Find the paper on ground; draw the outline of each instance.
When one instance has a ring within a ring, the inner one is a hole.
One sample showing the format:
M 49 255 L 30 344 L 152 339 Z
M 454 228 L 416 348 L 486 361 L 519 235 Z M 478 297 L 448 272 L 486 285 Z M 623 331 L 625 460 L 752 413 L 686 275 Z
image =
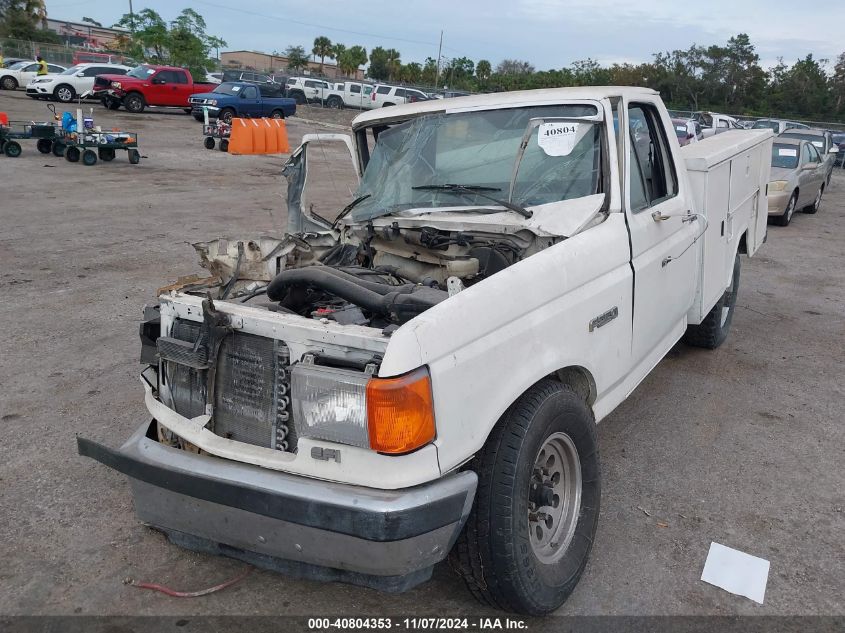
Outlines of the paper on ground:
M 735 594 L 747 597 L 763 605 L 770 563 L 768 560 L 756 557 L 711 541 L 709 551 L 702 574 L 701 580 Z

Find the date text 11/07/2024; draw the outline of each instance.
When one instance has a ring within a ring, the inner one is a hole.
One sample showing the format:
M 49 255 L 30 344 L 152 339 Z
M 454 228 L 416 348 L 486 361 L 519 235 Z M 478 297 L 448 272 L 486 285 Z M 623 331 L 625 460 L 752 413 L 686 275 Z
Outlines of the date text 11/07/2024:
M 331 630 L 363 630 L 367 629 L 384 630 L 396 629 L 403 630 L 524 630 L 528 628 L 527 624 L 524 620 L 517 618 L 483 617 L 472 618 L 458 617 L 454 618 L 442 617 L 423 617 L 393 618 L 389 617 L 363 618 L 308 618 L 308 629 L 312 631 Z

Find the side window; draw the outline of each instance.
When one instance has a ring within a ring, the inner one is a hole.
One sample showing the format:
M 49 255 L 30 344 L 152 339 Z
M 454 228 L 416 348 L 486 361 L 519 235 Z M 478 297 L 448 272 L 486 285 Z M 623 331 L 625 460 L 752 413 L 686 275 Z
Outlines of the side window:
M 354 94 L 360 94 L 361 92 L 361 86 L 356 84 L 351 84 L 350 87 L 350 92 Z
M 376 89 L 377 94 L 386 95 L 390 93 L 391 88 L 387 86 L 380 86 Z
M 397 88 L 395 92 L 395 96 L 398 97 L 404 98 L 408 95 L 407 94 L 406 90 L 399 88 Z
M 94 77 L 100 74 L 105 74 L 109 72 L 108 70 L 101 68 L 103 67 L 97 67 L 93 66 L 88 68 L 83 71 L 83 77 Z
M 630 104 L 628 110 L 629 157 L 630 201 L 632 210 L 637 211 L 657 204 L 668 198 L 677 195 L 678 190 L 676 174 L 665 133 L 657 111 L 654 106 L 642 104 Z
M 174 71 L 175 81 L 176 83 L 186 85 L 188 84 L 188 76 L 186 72 L 182 71 Z
M 56 65 L 48 64 L 48 71 L 51 73 L 60 73 L 66 70 L 62 67 Z
M 154 77 L 159 83 L 163 83 L 168 84 L 175 83 L 172 71 L 161 71 Z
M 316 82 L 315 82 L 311 80 L 307 80 L 304 82 L 304 86 L 308 88 L 312 88 L 316 87 Z
M 258 89 L 254 86 L 246 86 L 243 91 L 243 97 L 246 99 L 258 99 Z
M 128 70 L 124 68 L 116 68 L 112 69 L 109 69 L 107 73 L 103 74 L 108 74 L 123 75 L 127 74 Z
M 814 145 L 810 144 L 806 146 L 809 153 L 810 162 L 822 162 L 818 151 Z
M 728 122 L 727 120 L 721 119 L 717 121 L 717 128 L 727 128 L 729 127 Z
M 22 72 L 33 72 L 37 71 L 38 67 L 38 64 L 31 64 L 21 69 Z

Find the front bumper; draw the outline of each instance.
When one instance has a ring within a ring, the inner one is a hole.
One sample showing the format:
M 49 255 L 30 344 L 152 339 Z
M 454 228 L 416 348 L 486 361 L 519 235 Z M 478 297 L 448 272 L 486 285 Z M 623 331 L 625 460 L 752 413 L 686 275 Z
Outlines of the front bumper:
M 44 85 L 36 84 L 37 85 L 27 86 L 26 91 L 26 95 L 43 96 L 52 94 L 52 87 L 49 88 Z
M 208 110 L 209 118 L 217 118 L 220 108 L 215 106 L 201 105 L 192 105 L 191 114 L 195 116 L 203 116 L 203 110 L 206 109 Z
M 768 200 L 768 215 L 773 216 L 782 216 L 786 209 L 788 201 L 791 196 L 792 191 L 779 191 L 773 192 L 770 189 L 767 196 Z
M 315 480 L 166 446 L 155 440 L 155 422 L 145 424 L 117 451 L 83 438 L 77 438 L 79 452 L 129 476 L 138 519 L 165 532 L 172 541 L 187 548 L 228 555 L 262 567 L 311 579 L 347 582 L 389 591 L 404 591 L 430 578 L 433 565 L 444 558 L 453 545 L 471 509 L 478 479 L 474 471 L 462 471 L 423 485 L 400 490 L 382 490 Z

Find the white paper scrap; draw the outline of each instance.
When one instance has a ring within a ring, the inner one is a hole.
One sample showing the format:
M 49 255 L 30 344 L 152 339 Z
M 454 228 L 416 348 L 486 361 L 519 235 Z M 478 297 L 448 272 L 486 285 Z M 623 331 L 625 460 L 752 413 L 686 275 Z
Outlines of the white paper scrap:
M 770 565 L 770 561 L 744 553 L 712 541 L 701 577 L 701 580 L 734 594 L 747 597 L 758 603 L 763 604 Z
M 796 149 L 791 149 L 779 148 L 778 151 L 779 156 L 796 157 L 798 153 Z

